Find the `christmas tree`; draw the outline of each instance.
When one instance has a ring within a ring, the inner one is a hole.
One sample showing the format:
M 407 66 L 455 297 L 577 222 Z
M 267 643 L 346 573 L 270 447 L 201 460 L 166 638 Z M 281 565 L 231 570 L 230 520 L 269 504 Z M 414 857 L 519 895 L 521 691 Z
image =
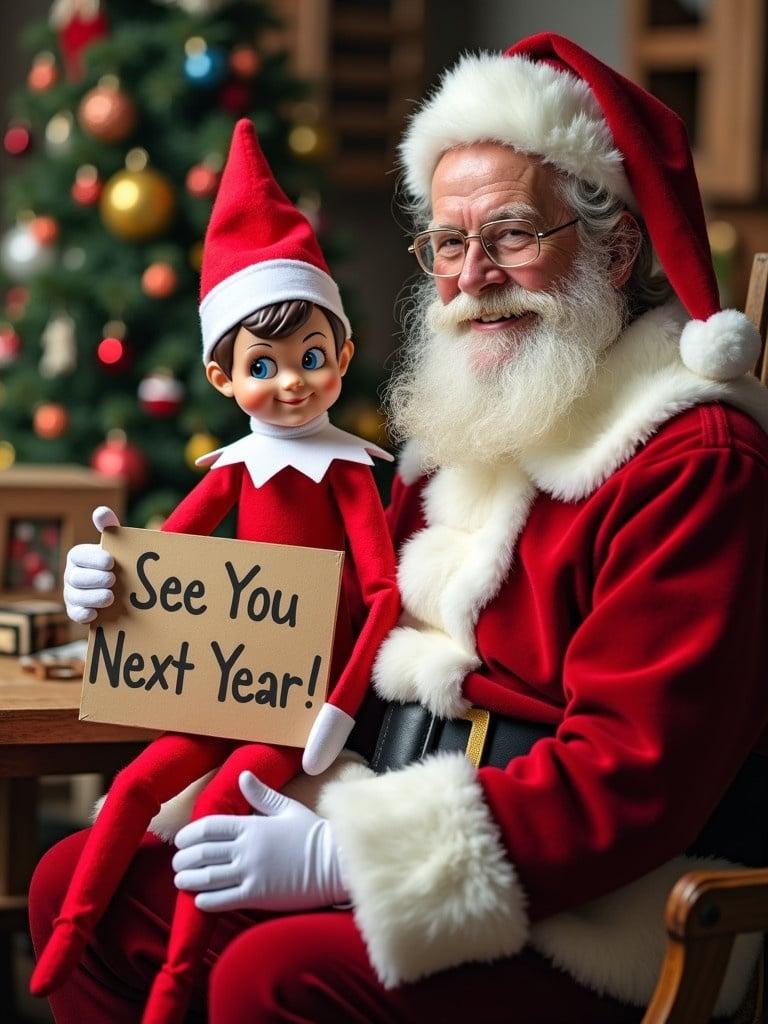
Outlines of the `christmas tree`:
M 307 90 L 288 73 L 285 55 L 261 47 L 262 35 L 277 23 L 264 4 L 212 0 L 56 0 L 48 24 L 30 26 L 25 39 L 32 57 L 26 85 L 13 99 L 3 147 L 19 160 L 19 171 L 4 185 L 5 215 L 11 226 L 0 242 L 5 308 L 0 307 L 0 469 L 14 462 L 84 463 L 129 481 L 129 523 L 156 526 L 196 481 L 195 458 L 244 434 L 244 414 L 207 384 L 201 364 L 197 290 L 203 236 L 235 119 L 250 116 L 278 181 L 311 219 L 317 214 L 323 131 L 296 106 Z M 333 258 L 333 245 L 323 236 L 325 251 Z

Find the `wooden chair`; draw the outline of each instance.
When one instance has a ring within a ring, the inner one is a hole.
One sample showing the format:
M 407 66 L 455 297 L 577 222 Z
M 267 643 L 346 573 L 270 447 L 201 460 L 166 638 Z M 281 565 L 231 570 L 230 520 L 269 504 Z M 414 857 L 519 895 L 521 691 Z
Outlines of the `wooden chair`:
M 654 995 L 641 1024 L 710 1024 L 713 1008 L 722 983 L 734 939 L 738 933 L 759 932 L 768 933 L 768 868 L 725 871 L 694 871 L 683 876 L 675 885 L 668 899 L 665 917 L 668 939 L 667 952 Z M 759 253 L 754 258 L 745 311 L 759 330 L 762 340 L 761 354 L 754 372 L 762 384 L 768 384 L 768 359 L 766 353 L 766 329 L 768 325 L 768 253 Z M 768 1024 L 768 995 L 766 991 L 764 966 L 767 958 L 765 954 L 745 1004 L 732 1020 L 732 1024 Z

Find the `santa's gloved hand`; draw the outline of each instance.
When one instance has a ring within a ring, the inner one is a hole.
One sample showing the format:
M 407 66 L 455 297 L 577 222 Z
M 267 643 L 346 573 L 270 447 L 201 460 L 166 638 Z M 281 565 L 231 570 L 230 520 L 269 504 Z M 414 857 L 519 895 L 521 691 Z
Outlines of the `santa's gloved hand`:
M 68 616 L 74 621 L 82 624 L 92 621 L 96 616 L 97 610 L 111 605 L 114 599 L 112 590 L 115 580 L 114 573 L 110 571 L 115 563 L 112 555 L 96 544 L 79 544 L 68 551 L 63 583 L 63 595 Z M 100 533 L 107 527 L 120 525 L 117 515 L 105 505 L 94 509 L 92 517 L 94 524 Z
M 310 909 L 344 902 L 349 897 L 342 876 L 339 853 L 329 822 L 302 804 L 281 794 L 260 782 L 252 773 L 245 771 L 239 777 L 240 789 L 251 806 L 259 813 L 255 815 L 211 815 L 192 822 L 180 830 L 175 839 L 178 850 L 173 859 L 176 888 L 199 893 L 194 902 L 200 910 L 218 912 L 242 908 L 254 908 L 279 911 Z

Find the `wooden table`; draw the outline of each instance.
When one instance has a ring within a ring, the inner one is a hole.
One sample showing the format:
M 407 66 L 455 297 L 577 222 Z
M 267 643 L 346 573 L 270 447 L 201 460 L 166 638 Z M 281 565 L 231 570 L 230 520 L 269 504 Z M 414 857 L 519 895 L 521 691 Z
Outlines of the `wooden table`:
M 12 931 L 26 926 L 26 893 L 38 852 L 36 807 L 39 776 L 90 772 L 113 773 L 133 758 L 156 733 L 152 731 L 79 721 L 78 714 L 81 687 L 79 681 L 41 681 L 22 671 L 16 659 L 0 656 L 0 934 L 7 936 Z M 0 965 L 0 992 L 4 991 L 4 970 Z

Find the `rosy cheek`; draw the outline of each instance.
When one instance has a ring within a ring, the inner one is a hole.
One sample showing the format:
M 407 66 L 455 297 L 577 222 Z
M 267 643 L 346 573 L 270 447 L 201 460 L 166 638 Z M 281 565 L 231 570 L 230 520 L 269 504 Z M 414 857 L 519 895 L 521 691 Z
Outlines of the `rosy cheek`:
M 262 382 L 248 381 L 242 388 L 237 396 L 240 407 L 246 411 L 252 413 L 264 407 L 269 397 L 269 389 L 265 387 Z

